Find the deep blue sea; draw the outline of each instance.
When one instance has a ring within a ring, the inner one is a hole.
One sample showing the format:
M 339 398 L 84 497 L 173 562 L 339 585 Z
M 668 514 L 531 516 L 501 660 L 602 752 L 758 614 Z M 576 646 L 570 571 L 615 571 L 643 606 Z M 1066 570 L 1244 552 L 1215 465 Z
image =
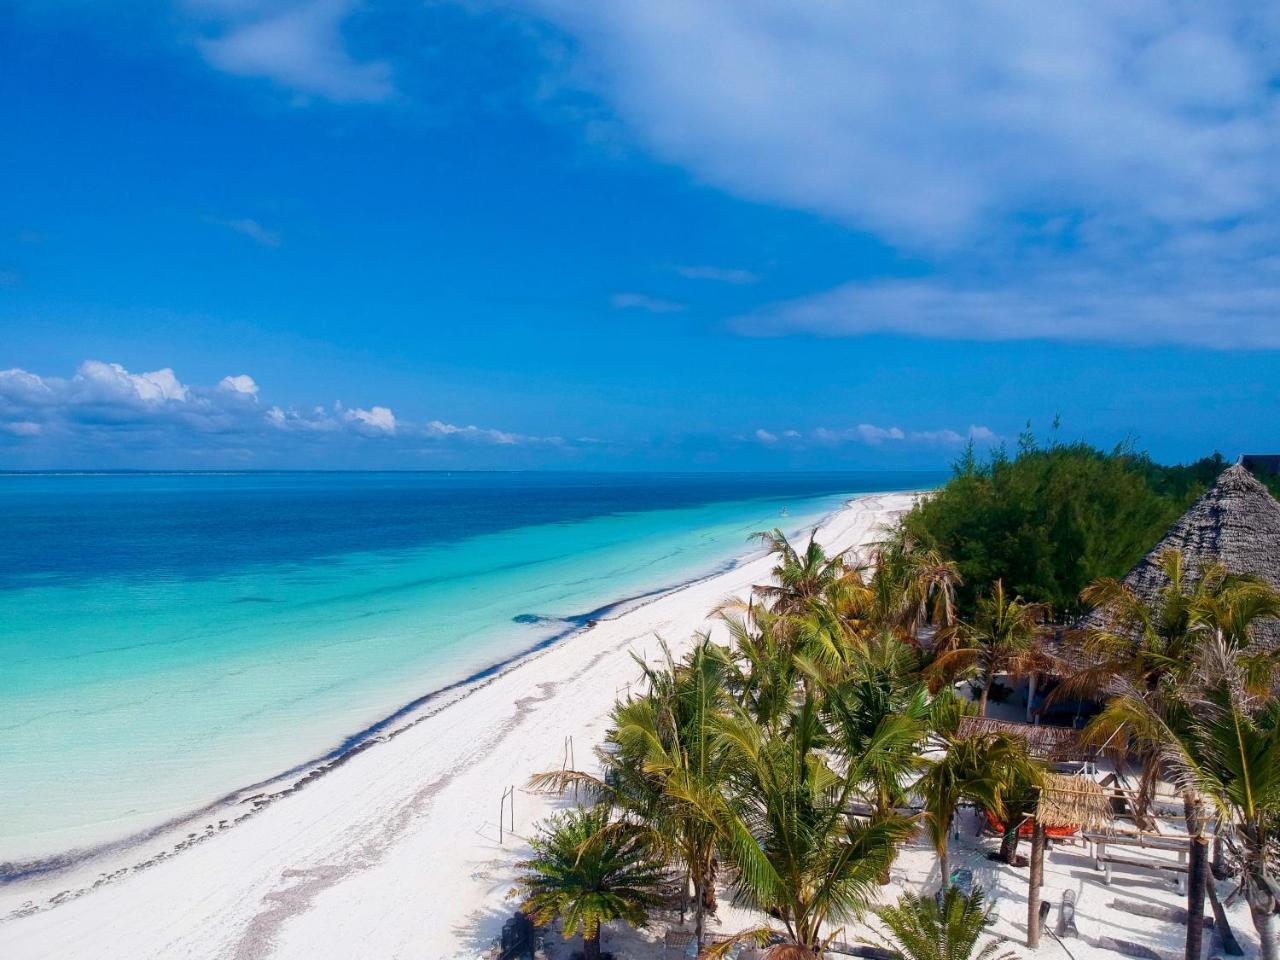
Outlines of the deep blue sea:
M 857 493 L 933 487 L 941 474 L 879 472 L 818 474 L 305 473 L 0 475 L 0 863 L 23 861 L 129 835 L 328 752 L 407 703 L 547 641 L 613 603 L 686 582 L 756 550 L 747 535 L 763 528 L 804 529 Z

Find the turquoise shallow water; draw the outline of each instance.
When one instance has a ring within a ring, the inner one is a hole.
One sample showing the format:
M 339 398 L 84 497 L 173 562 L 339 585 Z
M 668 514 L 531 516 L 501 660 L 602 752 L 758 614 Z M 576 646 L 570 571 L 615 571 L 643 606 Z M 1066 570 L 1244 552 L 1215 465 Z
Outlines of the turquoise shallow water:
M 7 676 L 0 715 L 0 862 L 13 864 L 128 835 L 340 747 L 347 738 L 413 700 L 564 632 L 595 609 L 704 575 L 749 551 L 748 533 L 781 523 L 795 530 L 815 522 L 856 492 L 926 486 L 933 478 L 916 475 L 806 475 L 788 478 L 576 478 L 539 475 L 287 475 L 50 477 L 0 476 L 5 537 L 0 547 L 0 650 Z

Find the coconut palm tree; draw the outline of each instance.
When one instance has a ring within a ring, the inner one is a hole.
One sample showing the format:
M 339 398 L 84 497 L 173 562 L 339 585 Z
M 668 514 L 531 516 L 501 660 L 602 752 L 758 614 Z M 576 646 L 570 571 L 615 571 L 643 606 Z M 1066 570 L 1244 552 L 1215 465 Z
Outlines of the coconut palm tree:
M 924 799 L 926 829 L 938 856 L 943 891 L 950 885 L 948 837 L 957 810 L 962 802 L 969 801 L 1007 821 L 1004 799 L 1021 781 L 1038 781 L 1039 767 L 1029 755 L 1024 740 L 1006 734 L 986 733 L 962 736 L 958 732 L 960 711 L 958 704 L 949 703 L 944 699 L 933 706 L 933 723 L 940 734 L 941 756 L 931 762 L 927 771 L 917 782 L 913 790 Z
M 956 624 L 955 592 L 962 580 L 956 564 L 943 558 L 937 551 L 923 546 L 902 533 L 882 544 L 875 550 L 870 562 L 871 575 L 865 581 L 870 602 L 867 617 L 875 630 L 887 629 L 906 642 L 915 643 L 921 630 L 928 627 L 945 634 Z
M 1002 580 L 997 580 L 989 595 L 979 598 L 973 623 L 963 627 L 956 633 L 954 645 L 940 654 L 931 668 L 940 675 L 955 676 L 967 671 L 975 672 L 981 687 L 977 711 L 985 716 L 991 689 L 997 676 L 1004 674 L 1018 679 L 1047 662 L 1039 643 L 1043 625 L 1049 614 L 1048 606 L 1040 603 L 1031 603 L 1007 595 Z
M 640 926 L 647 920 L 648 911 L 659 904 L 662 866 L 639 835 L 609 831 L 609 809 L 603 805 L 590 810 L 580 808 L 551 816 L 532 843 L 533 857 L 519 864 L 518 887 L 523 896 L 522 909 L 541 925 L 559 917 L 566 935 L 583 934 L 585 960 L 598 960 L 600 953 L 600 925 L 618 919 Z
M 843 554 L 830 558 L 816 539 L 816 529 L 810 533 L 808 542 L 802 551 L 795 549 L 781 529 L 752 533 L 751 539 L 760 540 L 777 559 L 772 574 L 775 582 L 754 587 L 754 592 L 774 611 L 781 614 L 790 614 L 802 611 L 813 601 L 829 595 L 840 586 L 849 574 Z
M 705 804 L 688 803 L 685 797 L 718 797 L 726 778 L 722 751 L 716 750 L 717 720 L 729 705 L 725 676 L 728 661 L 704 633 L 684 661 L 677 663 L 663 642 L 664 659 L 656 668 L 637 658 L 648 686 L 645 693 L 615 707 L 603 748 L 597 755 L 605 773 L 601 779 L 579 771 L 555 771 L 533 777 L 531 786 L 563 790 L 571 785 L 586 788 L 596 800 L 612 805 L 619 817 L 610 830 L 640 834 L 652 849 L 681 864 L 694 892 L 695 937 L 701 950 L 707 911 L 715 911 L 716 826 L 702 814 Z
M 928 735 L 930 710 L 928 692 L 917 671 L 918 656 L 915 648 L 897 639 L 892 633 L 885 633 L 865 649 L 865 654 L 846 675 L 828 680 L 822 687 L 820 702 L 821 717 L 828 732 L 830 747 L 848 776 L 863 777 L 853 784 L 855 796 L 868 806 L 874 819 L 886 819 L 908 801 L 909 787 L 925 765 L 920 753 Z M 897 749 L 881 751 L 873 762 L 861 762 L 883 728 L 894 718 L 915 735 L 905 735 L 895 741 Z M 887 865 L 880 877 L 880 883 L 889 883 L 889 871 Z
M 869 769 L 917 737 L 913 724 L 890 717 L 868 743 L 866 754 L 843 776 L 828 765 L 820 748 L 825 737 L 814 700 L 808 697 L 795 707 L 786 724 L 775 730 L 760 726 L 744 710 L 735 710 L 722 724 L 721 740 L 733 771 L 731 792 L 709 811 L 717 822 L 721 846 L 734 865 L 737 894 L 746 904 L 780 918 L 791 942 L 817 955 L 823 949 L 823 925 L 858 914 L 869 906 L 880 873 L 890 861 L 896 844 L 911 834 L 910 822 L 896 815 L 863 821 L 848 816 L 848 805 L 857 784 L 870 778 Z
M 1217 563 L 1198 570 L 1190 568 L 1180 551 L 1168 550 L 1157 559 L 1165 584 L 1151 599 L 1142 598 L 1120 580 L 1099 579 L 1082 592 L 1082 601 L 1102 611 L 1106 628 L 1091 630 L 1082 638 L 1080 659 L 1085 663 L 1064 685 L 1064 690 L 1111 694 L 1101 713 L 1085 728 L 1084 741 L 1098 745 L 1109 743 L 1130 746 L 1140 759 L 1141 770 L 1135 817 L 1140 824 L 1146 824 L 1165 745 L 1163 727 L 1178 726 L 1187 720 L 1186 691 L 1194 685 L 1206 642 L 1217 637 L 1248 665 L 1251 686 L 1257 689 L 1269 687 L 1276 659 L 1268 653 L 1245 654 L 1254 624 L 1264 618 L 1280 615 L 1280 594 L 1254 578 L 1234 576 Z
M 726 663 L 725 681 L 735 701 L 746 709 L 755 721 L 765 726 L 773 726 L 790 712 L 800 678 L 799 666 L 792 650 L 781 618 L 758 603 L 745 606 L 730 604 L 720 610 L 719 620 L 732 642 L 729 648 L 718 648 Z
M 976 887 L 970 894 L 964 895 L 954 886 L 945 891 L 940 899 L 907 893 L 896 904 L 876 911 L 877 916 L 889 933 L 884 942 L 902 960 L 991 960 L 997 956 L 1000 941 L 994 939 L 978 950 L 978 944 L 990 912 L 981 889 Z M 1007 950 L 1000 958 L 1016 956 Z
M 1207 799 L 1217 810 L 1222 823 L 1229 826 L 1242 865 L 1242 887 L 1259 939 L 1263 960 L 1280 959 L 1280 829 L 1280 704 L 1274 696 L 1251 693 L 1248 672 L 1238 659 L 1234 645 L 1217 636 L 1203 660 L 1203 684 L 1188 700 L 1190 707 L 1182 724 L 1166 725 L 1156 716 L 1150 720 L 1162 730 L 1165 744 L 1163 757 L 1172 764 L 1181 787 Z

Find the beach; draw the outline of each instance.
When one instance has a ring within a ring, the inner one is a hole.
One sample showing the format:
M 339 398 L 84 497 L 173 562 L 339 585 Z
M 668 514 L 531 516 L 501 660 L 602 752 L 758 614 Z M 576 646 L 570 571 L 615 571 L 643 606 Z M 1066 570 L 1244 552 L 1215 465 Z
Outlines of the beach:
M 516 862 L 528 851 L 526 839 L 536 821 L 566 800 L 526 791 L 528 776 L 572 762 L 589 769 L 613 704 L 638 677 L 633 654 L 653 658 L 663 637 L 679 655 L 716 606 L 768 579 L 772 560 L 758 553 L 729 569 L 622 609 L 490 676 L 423 706 L 347 754 L 267 791 L 247 792 L 199 822 L 190 822 L 126 849 L 6 886 L 0 893 L 0 955 L 17 958 L 224 958 L 472 957 L 486 950 L 515 906 L 508 899 Z M 817 537 L 830 551 L 866 547 L 913 501 L 912 493 L 859 496 L 826 520 Z

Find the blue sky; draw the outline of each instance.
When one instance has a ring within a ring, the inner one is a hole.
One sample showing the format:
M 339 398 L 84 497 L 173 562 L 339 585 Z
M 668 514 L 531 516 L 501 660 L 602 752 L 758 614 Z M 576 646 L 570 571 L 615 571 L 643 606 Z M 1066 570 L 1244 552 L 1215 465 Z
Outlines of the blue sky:
M 780 469 L 944 466 L 969 436 L 986 445 L 1061 416 L 1065 433 L 1107 446 L 1130 436 L 1165 461 L 1276 448 L 1276 388 L 1280 375 L 1280 13 L 1263 5 L 915 3 L 648 0 L 641 4 L 515 0 L 391 3 L 344 0 L 180 0 L 128 6 L 11 0 L 0 13 L 0 175 L 0 467 L 520 467 L 618 469 Z

